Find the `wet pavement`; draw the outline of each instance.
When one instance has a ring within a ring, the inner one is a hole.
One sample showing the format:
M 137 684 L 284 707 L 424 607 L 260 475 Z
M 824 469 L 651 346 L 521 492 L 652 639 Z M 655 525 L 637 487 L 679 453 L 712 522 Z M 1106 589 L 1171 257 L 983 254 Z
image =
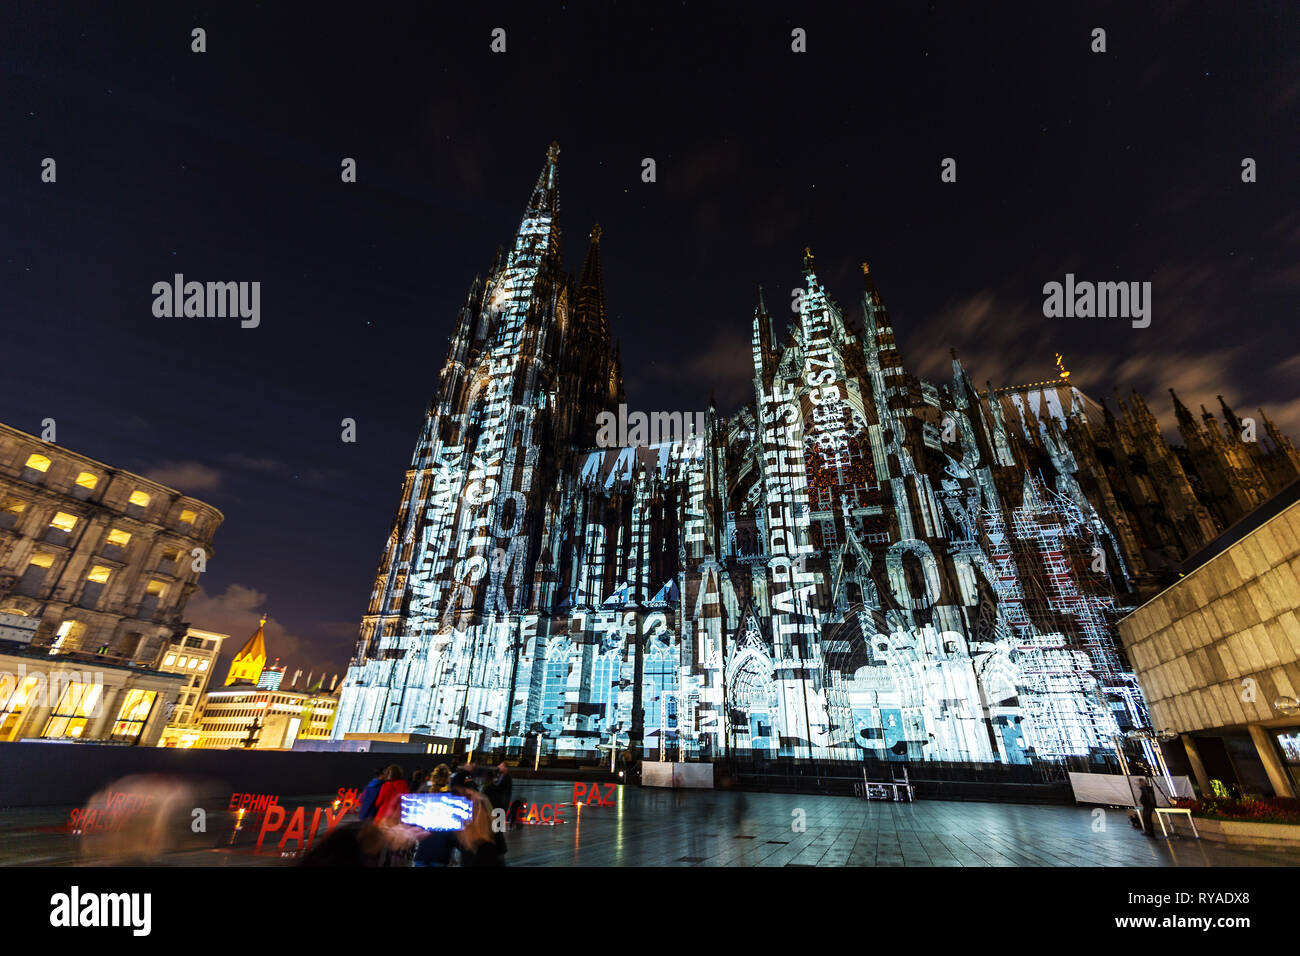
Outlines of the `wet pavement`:
M 1129 824 L 1125 810 L 1107 810 L 1099 821 L 1091 807 L 1057 807 L 930 801 L 912 803 L 867 802 L 853 798 L 788 794 L 658 790 L 624 786 L 608 792 L 613 804 L 573 806 L 573 784 L 516 780 L 514 798 L 552 807 L 563 806 L 561 824 L 522 826 L 508 833 L 507 865 L 520 866 L 1300 866 L 1300 850 L 1231 846 L 1191 838 L 1149 839 Z M 151 862 L 166 866 L 268 866 L 293 864 L 298 856 L 296 839 L 280 840 L 293 825 L 293 810 L 302 805 L 306 833 L 320 808 L 318 833 L 323 835 L 333 795 L 281 799 L 286 812 L 279 826 L 263 834 L 263 814 L 250 812 L 238 826 L 236 815 L 224 808 L 206 808 L 205 833 L 183 835 L 190 845 L 168 851 Z M 115 849 L 106 835 L 80 836 L 67 827 L 71 808 L 8 808 L 0 812 L 0 865 L 96 865 L 129 860 L 102 854 Z M 555 813 L 539 806 L 539 817 Z

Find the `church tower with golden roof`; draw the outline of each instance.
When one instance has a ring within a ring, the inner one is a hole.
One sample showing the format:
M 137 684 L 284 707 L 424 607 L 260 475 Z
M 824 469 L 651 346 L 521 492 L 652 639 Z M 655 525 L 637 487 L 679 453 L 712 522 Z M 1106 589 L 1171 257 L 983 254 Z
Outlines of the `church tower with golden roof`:
M 231 663 L 225 683 L 228 686 L 238 681 L 246 681 L 256 685 L 267 662 L 267 655 L 264 636 L 265 616 L 263 616 L 256 631 L 237 653 Z

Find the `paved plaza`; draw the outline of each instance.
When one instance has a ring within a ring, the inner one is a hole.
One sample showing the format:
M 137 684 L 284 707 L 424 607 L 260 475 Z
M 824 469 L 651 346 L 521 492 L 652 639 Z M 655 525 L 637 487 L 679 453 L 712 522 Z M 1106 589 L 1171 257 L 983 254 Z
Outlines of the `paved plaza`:
M 661 791 L 624 787 L 615 808 L 583 808 L 580 821 L 553 827 L 529 827 L 511 834 L 508 861 L 515 865 L 644 866 L 1300 866 L 1300 851 L 1227 847 L 1204 839 L 1148 839 L 1129 824 L 1124 810 L 1106 810 L 1104 831 L 1095 832 L 1092 808 L 928 801 L 912 803 L 868 802 L 847 797 L 701 791 Z M 559 785 L 535 787 L 538 802 L 563 796 Z M 795 832 L 796 809 L 806 813 L 806 831 Z
M 568 804 L 564 824 L 521 827 L 508 834 L 508 866 L 820 866 L 1127 866 L 1300 866 L 1300 851 L 1232 846 L 1186 838 L 1150 840 L 1131 827 L 1123 810 L 1106 810 L 1104 829 L 1097 830 L 1092 808 L 928 801 L 913 803 L 865 802 L 854 798 L 787 794 L 658 790 L 619 786 L 613 806 L 574 808 L 572 784 L 516 780 L 515 797 L 536 804 Z M 77 837 L 66 831 L 67 808 L 8 808 L 0 825 L 0 865 L 70 865 L 95 863 L 83 858 Z M 260 854 L 254 847 L 260 822 L 253 818 L 236 834 L 231 813 L 210 811 L 207 843 L 221 848 L 169 854 L 161 864 L 211 866 L 290 865 L 295 856 L 282 854 L 274 844 L 280 833 L 268 837 Z M 327 797 L 282 798 L 282 806 L 322 806 Z

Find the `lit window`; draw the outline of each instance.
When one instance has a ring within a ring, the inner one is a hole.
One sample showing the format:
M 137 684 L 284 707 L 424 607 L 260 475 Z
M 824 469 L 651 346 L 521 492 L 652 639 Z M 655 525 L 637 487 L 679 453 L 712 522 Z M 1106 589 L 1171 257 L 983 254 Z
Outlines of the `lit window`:
M 39 552 L 32 555 L 30 561 L 30 565 L 47 569 L 52 566 L 54 558 L 52 554 Z
M 172 666 L 175 662 L 177 656 L 173 654 L 166 657 L 164 663 L 165 666 Z
M 187 662 L 188 658 L 184 656 L 180 656 L 177 666 L 181 667 L 185 667 Z
M 199 665 L 199 670 L 207 670 L 209 662 L 206 660 L 202 660 Z
M 78 474 L 75 484 L 80 487 L 92 490 L 96 487 L 99 479 L 96 475 L 83 471 Z
M 102 691 L 102 684 L 91 684 L 87 682 L 73 681 L 67 684 L 42 733 L 43 738 L 76 738 L 81 736 L 93 715 Z
M 151 500 L 151 496 L 142 490 L 137 490 L 132 492 L 128 500 L 130 504 L 140 507 L 147 507 Z
M 85 624 L 77 621 L 64 621 L 57 630 L 56 637 L 51 646 L 50 653 L 54 654 L 60 651 L 68 641 L 72 641 L 70 649 L 75 649 L 80 646 L 80 642 L 85 630 Z
M 102 584 L 107 583 L 111 573 L 111 569 L 103 566 L 94 566 L 87 576 L 87 579 L 92 582 Z
M 139 736 L 152 710 L 157 692 L 134 689 L 128 692 L 111 734 L 113 739 L 133 739 Z
M 188 509 L 181 510 L 180 519 L 181 524 L 193 524 L 197 518 L 197 514 L 195 511 Z
M 164 582 L 156 580 L 150 580 L 145 591 L 147 595 L 161 598 L 165 594 L 166 586 Z
M 199 660 L 196 658 L 191 658 L 188 667 L 192 669 L 199 665 Z
M 33 453 L 27 460 L 25 467 L 31 469 L 38 471 L 43 473 L 47 471 L 51 464 L 51 460 L 47 457 L 41 454 Z
M 50 523 L 50 527 L 66 532 L 71 532 L 78 520 L 76 516 L 58 511 Z
M 107 544 L 121 548 L 125 548 L 132 537 L 130 533 L 117 529 L 111 529 L 108 535 Z
M 27 676 L 22 682 L 8 681 L 0 681 L 0 741 L 12 740 L 17 732 L 32 692 L 43 679 L 42 675 Z

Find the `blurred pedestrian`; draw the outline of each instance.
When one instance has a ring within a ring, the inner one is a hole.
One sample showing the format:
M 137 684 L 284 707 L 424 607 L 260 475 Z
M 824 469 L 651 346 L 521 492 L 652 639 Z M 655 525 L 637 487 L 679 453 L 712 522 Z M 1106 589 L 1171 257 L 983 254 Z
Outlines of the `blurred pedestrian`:
M 402 768 L 394 763 L 386 769 L 384 782 L 375 801 L 373 820 L 375 824 L 383 833 L 386 850 L 382 864 L 387 866 L 404 865 L 409 861 L 414 841 L 403 834 L 411 828 L 402 827 L 401 818 L 401 799 L 409 790 Z
M 360 797 L 359 816 L 362 821 L 368 821 L 373 816 L 376 798 L 384 782 L 386 767 L 377 767 L 374 772 L 372 778 L 363 790 Z
M 410 791 L 401 766 L 394 764 L 386 769 L 383 783 L 375 800 L 374 813 L 375 822 L 381 826 L 390 826 L 399 823 L 401 814 L 400 797 Z
M 299 861 L 301 867 L 363 867 L 379 865 L 384 853 L 384 846 L 380 829 L 369 824 L 351 823 L 337 826 L 313 845 Z
M 458 845 L 458 832 L 453 830 L 432 830 L 417 840 L 412 862 L 413 867 L 444 867 L 450 865 L 453 853 Z M 452 775 L 449 767 L 445 764 L 440 764 L 427 779 L 424 784 L 423 792 L 432 793 L 448 793 Z
M 492 807 L 486 798 L 478 790 L 470 773 L 461 770 L 451 778 L 450 793 L 470 798 L 473 805 L 472 818 L 457 834 L 463 866 L 493 866 L 502 864 L 501 851 L 498 842 L 504 843 L 503 835 L 494 831 L 492 823 Z
M 504 809 L 509 807 L 511 802 L 513 786 L 513 779 L 509 773 L 507 764 L 503 761 L 497 767 L 497 774 L 494 781 L 490 783 L 483 789 L 483 793 L 494 809 Z

